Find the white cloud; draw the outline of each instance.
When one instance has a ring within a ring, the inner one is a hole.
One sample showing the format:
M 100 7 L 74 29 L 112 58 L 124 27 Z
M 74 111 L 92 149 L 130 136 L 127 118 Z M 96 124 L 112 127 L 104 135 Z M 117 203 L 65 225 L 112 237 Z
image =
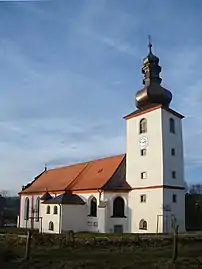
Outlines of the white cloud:
M 105 37 L 97 36 L 96 39 L 97 39 L 108 46 L 118 51 L 119 52 L 127 54 L 129 56 L 137 57 L 138 55 L 138 51 L 137 47 L 134 46 L 126 42 L 121 41 L 117 39 L 114 39 L 109 37 Z

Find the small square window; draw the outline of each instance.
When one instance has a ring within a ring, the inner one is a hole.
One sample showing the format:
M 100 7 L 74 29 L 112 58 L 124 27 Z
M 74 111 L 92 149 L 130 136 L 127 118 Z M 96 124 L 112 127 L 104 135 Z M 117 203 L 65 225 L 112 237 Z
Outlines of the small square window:
M 140 195 L 140 201 L 141 203 L 145 203 L 146 201 L 146 195 L 144 194 L 145 195 Z
M 173 203 L 177 203 L 177 195 L 175 194 L 174 193 L 172 197 Z
M 172 148 L 171 151 L 171 155 L 174 156 L 175 156 L 175 148 Z
M 176 171 L 172 171 L 172 178 L 175 179 L 176 179 Z
M 141 149 L 141 156 L 145 156 L 146 154 L 146 149 Z
M 145 172 L 141 172 L 141 179 L 146 179 L 147 177 L 147 173 Z

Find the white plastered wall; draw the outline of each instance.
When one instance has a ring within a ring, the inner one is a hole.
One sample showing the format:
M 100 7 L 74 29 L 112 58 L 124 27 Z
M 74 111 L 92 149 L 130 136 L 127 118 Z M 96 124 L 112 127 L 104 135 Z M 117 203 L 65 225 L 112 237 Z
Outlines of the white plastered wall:
M 106 215 L 106 233 L 113 233 L 114 231 L 114 226 L 117 225 L 122 225 L 123 227 L 123 232 L 126 233 L 128 232 L 128 217 L 130 213 L 130 209 L 128 206 L 128 193 L 124 192 L 112 193 L 114 192 L 104 192 L 103 194 L 103 198 L 106 202 L 107 200 Z M 125 211 L 124 209 L 125 214 L 125 218 L 114 218 L 112 217 L 113 213 L 113 202 L 116 197 L 120 197 L 123 198 L 125 206 Z
M 165 232 L 164 221 L 160 218 L 157 226 L 157 221 L 158 215 L 163 215 L 166 213 L 163 209 L 165 205 L 167 205 L 169 198 L 174 191 L 167 188 L 162 188 L 163 185 L 175 186 L 183 188 L 185 186 L 184 179 L 183 148 L 181 119 L 167 111 L 166 111 L 161 108 L 157 109 L 135 117 L 126 120 L 126 152 L 127 156 L 126 163 L 126 177 L 127 181 L 133 189 L 129 194 L 129 202 L 128 206 L 131 210 L 131 214 L 129 216 L 129 231 L 135 233 L 145 232 L 150 233 L 156 233 L 158 227 L 158 232 Z M 184 190 L 176 190 L 178 202 L 174 205 L 172 204 L 173 211 L 179 217 L 182 227 L 184 226 L 183 222 L 185 217 L 184 210 Z M 141 137 L 147 137 L 148 141 L 146 156 L 141 156 L 140 151 L 139 141 Z M 147 122 L 147 132 L 142 134 L 139 133 L 139 124 L 141 119 L 146 118 Z M 175 120 L 176 134 L 171 134 L 169 128 L 169 119 L 171 117 Z M 139 223 L 141 219 L 147 220 L 148 230 L 139 230 Z M 140 203 L 140 195 L 144 194 L 146 195 L 146 203 Z M 147 179 L 141 179 L 141 172 L 147 172 Z M 176 150 L 176 156 L 171 156 L 171 149 L 173 146 Z M 176 180 L 172 179 L 172 171 L 176 171 L 177 176 Z
M 61 208 L 62 212 L 61 217 L 61 222 L 62 222 L 61 226 L 61 230 L 62 232 L 65 231 L 73 230 L 75 232 L 87 231 L 87 223 L 86 219 L 87 213 L 87 205 L 62 205 Z

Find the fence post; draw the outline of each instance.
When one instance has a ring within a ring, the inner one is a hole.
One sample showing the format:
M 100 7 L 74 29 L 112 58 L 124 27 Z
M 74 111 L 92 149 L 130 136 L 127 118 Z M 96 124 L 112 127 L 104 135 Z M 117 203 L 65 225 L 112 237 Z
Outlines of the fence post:
M 172 264 L 176 264 L 175 263 L 178 257 L 178 230 L 179 226 L 177 225 L 175 228 L 173 236 L 173 253 L 172 260 Z
M 27 235 L 26 245 L 25 258 L 27 260 L 29 260 L 30 256 L 30 252 L 31 242 L 31 232 L 32 231 L 28 230 Z

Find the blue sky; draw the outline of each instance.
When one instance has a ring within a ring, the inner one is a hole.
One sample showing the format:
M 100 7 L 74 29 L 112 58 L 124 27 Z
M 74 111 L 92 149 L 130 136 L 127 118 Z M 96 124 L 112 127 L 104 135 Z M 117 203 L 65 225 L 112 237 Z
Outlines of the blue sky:
M 142 60 L 147 54 L 147 35 L 152 34 L 154 53 L 160 57 L 160 64 L 163 68 L 161 75 L 163 79 L 162 85 L 171 90 L 173 94 L 172 107 L 186 116 L 183 122 L 185 152 L 185 173 L 188 183 L 201 181 L 202 163 L 202 126 L 200 105 L 202 101 L 202 73 L 201 69 L 202 49 L 202 19 L 201 15 L 202 1 L 165 0 L 161 1 L 153 0 L 143 0 L 139 1 L 129 0 L 58 0 L 56 1 L 16 1 L 0 2 L 0 185 L 1 189 L 9 190 L 13 193 L 19 191 L 22 185 L 32 180 L 32 178 L 43 170 L 45 162 L 51 168 L 57 166 L 125 152 L 125 123 L 122 117 L 135 109 L 134 97 L 137 90 L 142 87 L 142 76 L 141 72 Z

